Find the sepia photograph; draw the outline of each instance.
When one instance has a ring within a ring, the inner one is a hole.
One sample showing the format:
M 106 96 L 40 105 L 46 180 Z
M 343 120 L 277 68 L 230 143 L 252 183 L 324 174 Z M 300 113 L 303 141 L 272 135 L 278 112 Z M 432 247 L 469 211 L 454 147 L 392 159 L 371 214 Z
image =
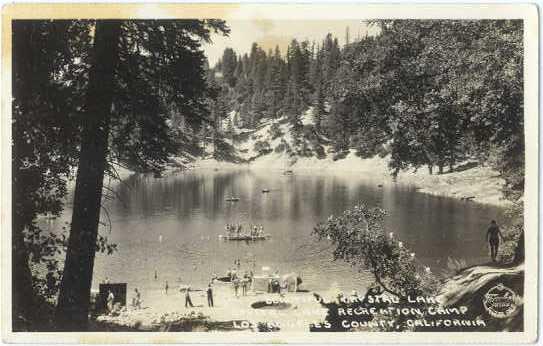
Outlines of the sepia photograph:
M 3 9 L 2 180 L 2 279 L 3 340 L 35 342 L 73 340 L 80 342 L 142 342 L 149 335 L 174 335 L 162 342 L 350 341 L 435 340 L 451 335 L 450 341 L 535 342 L 537 318 L 538 208 L 537 7 L 500 4 L 467 16 L 470 6 L 369 6 L 212 4 L 169 5 L 36 5 L 14 5 Z M 113 339 L 118 332 L 132 333 L 123 339 Z

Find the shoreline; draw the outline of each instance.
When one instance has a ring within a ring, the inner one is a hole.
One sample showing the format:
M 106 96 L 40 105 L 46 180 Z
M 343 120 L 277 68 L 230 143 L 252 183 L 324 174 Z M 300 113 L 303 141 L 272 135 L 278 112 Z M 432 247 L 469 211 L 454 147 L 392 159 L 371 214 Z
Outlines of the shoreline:
M 388 157 L 382 158 L 377 156 L 367 159 L 356 157 L 352 151 L 346 158 L 335 161 L 329 158 L 319 159 L 313 157 L 307 158 L 298 158 L 295 163 L 287 166 L 287 159 L 282 155 L 273 153 L 259 157 L 251 162 L 238 164 L 225 161 L 218 161 L 214 159 L 201 159 L 194 161 L 189 170 L 200 169 L 211 169 L 215 170 L 228 169 L 239 169 L 284 171 L 286 166 L 295 173 L 328 174 L 334 174 L 363 176 L 379 185 L 388 185 L 397 183 L 414 186 L 419 192 L 432 195 L 453 198 L 470 203 L 479 203 L 507 209 L 513 203 L 503 198 L 501 190 L 505 182 L 494 169 L 483 166 L 476 166 L 457 171 L 430 175 L 425 168 L 415 170 L 401 171 L 395 181 L 388 170 Z
M 117 316 L 101 315 L 97 316 L 96 323 L 102 328 L 135 329 L 146 331 L 158 331 L 165 327 L 172 326 L 178 327 L 184 324 L 190 328 L 218 328 L 227 330 L 253 332 L 259 324 L 278 325 L 281 331 L 300 331 L 300 328 L 308 330 L 311 323 L 319 322 L 325 318 L 327 310 L 318 303 L 311 292 L 287 292 L 283 298 L 276 293 L 266 293 L 258 291 L 249 291 L 246 296 L 235 297 L 233 289 L 230 285 L 214 285 L 214 307 L 208 307 L 204 291 L 196 291 L 191 294 L 194 307 L 185 308 L 184 303 L 184 294 L 174 290 L 168 295 L 159 290 L 147 292 L 142 309 L 134 309 L 129 307 Z M 259 302 L 268 302 L 267 306 L 258 308 L 251 306 Z M 273 308 L 273 304 L 279 302 L 285 304 L 285 308 Z

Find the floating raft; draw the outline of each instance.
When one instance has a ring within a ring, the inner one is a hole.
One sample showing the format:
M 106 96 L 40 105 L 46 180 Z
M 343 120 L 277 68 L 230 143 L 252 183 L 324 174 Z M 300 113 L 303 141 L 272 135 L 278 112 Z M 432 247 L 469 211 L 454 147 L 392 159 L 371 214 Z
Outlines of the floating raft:
M 219 239 L 220 238 L 224 240 L 239 241 L 248 241 L 265 240 L 271 237 L 271 235 L 267 234 L 260 236 L 240 235 L 242 236 L 231 236 L 219 235 Z

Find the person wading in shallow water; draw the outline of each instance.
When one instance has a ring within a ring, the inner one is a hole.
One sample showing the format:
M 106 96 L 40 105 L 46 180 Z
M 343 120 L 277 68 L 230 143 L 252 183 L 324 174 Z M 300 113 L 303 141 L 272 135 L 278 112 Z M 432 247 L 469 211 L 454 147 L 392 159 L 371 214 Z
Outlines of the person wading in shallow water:
M 502 234 L 495 220 L 492 220 L 489 227 L 487 231 L 486 237 L 490 247 L 491 257 L 492 261 L 496 263 L 496 257 L 498 252 L 500 240 L 501 237 L 502 240 L 504 239 Z

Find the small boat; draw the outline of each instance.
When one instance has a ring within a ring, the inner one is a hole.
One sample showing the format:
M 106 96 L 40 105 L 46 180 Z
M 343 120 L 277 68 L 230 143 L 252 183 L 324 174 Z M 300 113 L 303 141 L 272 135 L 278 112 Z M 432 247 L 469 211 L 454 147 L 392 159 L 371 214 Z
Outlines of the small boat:
M 232 202 L 236 202 L 240 200 L 240 198 L 231 196 L 232 197 L 228 197 L 227 196 L 226 201 Z
M 270 191 L 270 189 L 262 189 L 262 193 L 269 193 Z
M 291 170 L 285 170 L 283 173 L 283 175 L 292 175 L 293 173 L 293 171 Z
M 267 234 L 258 236 L 245 235 L 241 235 L 237 236 L 238 235 L 231 236 L 225 235 L 221 235 L 218 237 L 224 240 L 239 241 L 248 241 L 265 240 L 271 237 L 271 235 Z

